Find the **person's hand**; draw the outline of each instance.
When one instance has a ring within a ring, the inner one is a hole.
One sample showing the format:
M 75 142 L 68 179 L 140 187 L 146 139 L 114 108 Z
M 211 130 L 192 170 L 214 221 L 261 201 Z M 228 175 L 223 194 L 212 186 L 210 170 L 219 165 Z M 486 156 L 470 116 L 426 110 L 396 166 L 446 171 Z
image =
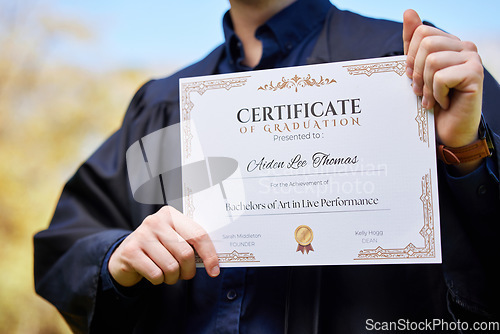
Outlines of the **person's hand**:
M 407 74 L 413 81 L 413 90 L 418 96 L 422 96 L 422 106 L 427 109 L 434 108 L 437 137 L 441 144 L 451 147 L 459 147 L 467 145 L 475 141 L 478 137 L 478 127 L 480 122 L 484 73 L 482 63 L 476 47 L 472 42 L 462 41 L 458 38 L 433 27 L 423 25 L 417 13 L 410 9 L 404 12 L 403 35 L 404 51 L 407 56 Z M 457 166 L 464 173 L 471 171 L 479 165 L 481 160 Z
M 143 277 L 156 285 L 163 283 L 174 284 L 180 279 L 187 280 L 193 278 L 196 272 L 194 249 L 202 259 L 208 274 L 213 277 L 218 276 L 220 271 L 215 249 L 208 235 L 202 227 L 172 207 L 165 206 L 156 213 L 145 218 L 141 225 L 120 244 L 112 254 L 108 263 L 108 270 L 115 281 L 126 288 L 138 283 Z

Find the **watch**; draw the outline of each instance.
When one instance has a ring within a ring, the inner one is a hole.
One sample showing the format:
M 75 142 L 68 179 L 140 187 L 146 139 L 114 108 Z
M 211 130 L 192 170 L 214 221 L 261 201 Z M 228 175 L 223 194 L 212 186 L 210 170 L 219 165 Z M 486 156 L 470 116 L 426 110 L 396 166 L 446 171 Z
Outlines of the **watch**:
M 478 134 L 479 139 L 472 143 L 461 147 L 454 148 L 441 145 L 437 146 L 437 152 L 438 158 L 448 165 L 457 165 L 462 163 L 469 162 L 491 156 L 494 148 L 486 123 L 482 115 L 481 116 L 481 120 L 479 125 Z

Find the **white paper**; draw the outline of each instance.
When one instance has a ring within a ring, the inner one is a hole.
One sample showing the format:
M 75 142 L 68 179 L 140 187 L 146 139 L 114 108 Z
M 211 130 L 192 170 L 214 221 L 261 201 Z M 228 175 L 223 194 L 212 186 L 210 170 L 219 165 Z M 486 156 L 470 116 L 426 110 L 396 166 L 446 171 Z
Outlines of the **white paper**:
M 183 202 L 184 213 L 207 229 L 216 248 L 221 266 L 263 266 L 410 263 L 441 263 L 438 197 L 433 113 L 422 108 L 411 88 L 411 80 L 405 76 L 405 56 L 394 57 L 190 78 L 180 79 Z

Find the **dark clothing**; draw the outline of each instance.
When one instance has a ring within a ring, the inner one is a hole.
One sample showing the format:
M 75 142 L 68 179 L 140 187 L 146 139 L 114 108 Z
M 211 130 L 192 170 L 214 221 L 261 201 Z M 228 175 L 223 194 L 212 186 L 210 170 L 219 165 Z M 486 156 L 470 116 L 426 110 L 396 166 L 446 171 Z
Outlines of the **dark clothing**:
M 209 278 L 204 269 L 199 269 L 195 278 L 172 285 L 153 286 L 144 280 L 133 288 L 120 288 L 115 285 L 106 269 L 106 255 L 118 241 L 140 225 L 146 216 L 157 211 L 159 206 L 140 204 L 133 199 L 127 177 L 125 152 L 135 142 L 144 136 L 179 121 L 178 78 L 246 70 L 240 63 L 241 50 L 227 14 L 224 21 L 226 42 L 201 61 L 167 78 L 149 82 L 140 89 L 132 101 L 121 128 L 82 166 L 66 185 L 49 228 L 35 235 L 35 276 L 37 292 L 56 306 L 75 331 L 157 333 L 359 333 L 366 332 L 367 321 L 397 321 L 403 319 L 418 321 L 437 319 L 452 320 L 452 314 L 464 320 L 498 319 L 500 288 L 493 275 L 495 239 L 500 229 L 500 208 L 497 157 L 488 158 L 482 166 L 471 174 L 460 178 L 450 176 L 443 165 L 439 164 L 439 180 L 443 265 L 381 265 L 255 268 L 222 269 L 219 278 Z M 297 1 L 273 18 L 256 33 L 264 40 L 264 54 L 258 69 L 402 54 L 402 24 L 371 19 L 337 9 L 324 0 Z M 486 74 L 483 113 L 493 133 L 496 147 L 500 147 L 500 86 Z
M 314 47 L 324 24 L 327 13 L 332 6 L 329 1 L 298 1 L 277 14 L 256 31 L 256 37 L 263 43 L 263 54 L 260 61 L 254 70 L 303 65 L 307 65 L 307 59 Z M 250 68 L 240 63 L 244 58 L 244 53 L 241 42 L 234 32 L 229 12 L 224 16 L 223 23 L 225 39 L 224 52 L 217 67 L 217 73 L 229 73 L 250 70 Z

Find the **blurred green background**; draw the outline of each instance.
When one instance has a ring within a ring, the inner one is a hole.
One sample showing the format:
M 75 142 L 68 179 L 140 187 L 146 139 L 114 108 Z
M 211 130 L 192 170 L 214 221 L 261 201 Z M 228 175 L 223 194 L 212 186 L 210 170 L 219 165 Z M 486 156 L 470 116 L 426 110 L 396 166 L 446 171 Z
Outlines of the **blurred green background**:
M 53 307 L 34 293 L 32 235 L 47 226 L 64 182 L 87 156 L 112 132 L 118 127 L 128 103 L 138 86 L 150 76 L 147 71 L 124 69 L 105 72 L 93 72 L 83 68 L 59 63 L 55 64 L 48 61 L 51 46 L 56 41 L 91 42 L 94 32 L 74 19 L 55 16 L 48 10 L 31 10 L 29 2 L 9 0 L 0 3 L 0 270 L 0 333 L 64 333 L 70 331 Z

